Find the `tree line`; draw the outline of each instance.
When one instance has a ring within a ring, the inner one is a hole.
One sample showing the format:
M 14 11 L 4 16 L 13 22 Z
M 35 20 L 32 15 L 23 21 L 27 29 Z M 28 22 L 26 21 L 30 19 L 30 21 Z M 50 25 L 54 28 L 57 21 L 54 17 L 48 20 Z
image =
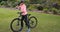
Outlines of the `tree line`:
M 44 13 L 49 13 L 50 12 L 54 14 L 60 14 L 60 0 L 24 0 L 25 4 L 26 4 L 28 9 L 31 10 L 37 9 L 38 10 L 46 12 Z M 15 6 L 19 4 L 21 0 L 0 0 L 0 6 L 11 7 L 17 7 Z

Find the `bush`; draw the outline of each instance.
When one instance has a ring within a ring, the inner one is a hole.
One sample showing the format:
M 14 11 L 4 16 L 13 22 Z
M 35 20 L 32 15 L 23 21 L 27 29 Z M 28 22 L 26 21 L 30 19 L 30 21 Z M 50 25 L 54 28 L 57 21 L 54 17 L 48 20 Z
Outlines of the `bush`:
M 53 15 L 54 14 L 58 14 L 58 10 L 56 8 L 52 8 Z
M 60 5 L 58 3 L 54 3 L 53 6 L 54 8 L 59 9 L 60 9 Z
M 18 6 L 16 5 L 20 2 L 12 2 L 11 6 L 12 4 L 12 7 Z
M 7 4 L 4 2 L 6 1 L 2 1 L 0 4 L 3 5 Z
M 37 9 L 39 10 L 43 10 L 43 7 L 42 6 L 38 6 Z
M 29 5 L 28 9 L 31 10 L 37 9 L 36 8 L 36 6 L 32 5 Z
M 60 15 L 60 10 L 58 11 L 59 13 Z
M 57 14 L 57 11 L 55 10 L 53 10 L 53 14 Z
M 1 6 L 10 7 L 14 7 L 20 2 L 10 1 L 2 1 L 0 4 Z
M 57 11 L 60 16 L 60 10 Z
M 45 8 L 42 10 L 46 13 L 48 13 L 48 9 L 46 8 Z

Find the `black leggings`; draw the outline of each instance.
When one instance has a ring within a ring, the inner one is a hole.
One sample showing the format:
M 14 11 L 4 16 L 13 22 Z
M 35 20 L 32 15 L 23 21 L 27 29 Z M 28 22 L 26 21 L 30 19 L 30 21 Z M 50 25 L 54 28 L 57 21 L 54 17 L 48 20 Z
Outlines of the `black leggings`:
M 27 15 L 22 15 L 21 24 L 22 28 L 23 26 L 23 20 L 24 20 L 27 27 L 29 28 L 29 26 L 30 28 L 28 19 Z

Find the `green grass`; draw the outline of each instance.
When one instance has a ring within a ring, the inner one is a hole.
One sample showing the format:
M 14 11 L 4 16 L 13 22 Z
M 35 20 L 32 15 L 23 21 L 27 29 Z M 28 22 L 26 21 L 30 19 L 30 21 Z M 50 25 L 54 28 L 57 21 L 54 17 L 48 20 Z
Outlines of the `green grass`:
M 38 20 L 38 24 L 36 28 L 32 29 L 31 28 L 31 32 L 60 32 L 60 16 L 56 15 L 48 14 L 41 13 L 33 12 L 27 12 L 35 16 Z M 12 32 L 10 28 L 10 23 L 12 20 L 13 19 L 17 17 L 18 16 L 17 11 L 18 13 L 18 10 L 14 10 L 6 8 L 0 8 L 0 32 Z M 24 32 L 25 29 L 21 30 Z

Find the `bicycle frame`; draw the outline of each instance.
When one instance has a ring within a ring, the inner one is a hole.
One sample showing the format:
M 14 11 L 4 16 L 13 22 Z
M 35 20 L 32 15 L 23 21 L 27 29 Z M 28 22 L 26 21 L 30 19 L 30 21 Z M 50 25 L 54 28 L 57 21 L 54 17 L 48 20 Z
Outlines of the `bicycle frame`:
M 19 19 L 22 15 L 22 13 L 18 12 L 19 16 L 18 17 Z M 29 16 L 32 14 L 27 14 L 29 20 Z

